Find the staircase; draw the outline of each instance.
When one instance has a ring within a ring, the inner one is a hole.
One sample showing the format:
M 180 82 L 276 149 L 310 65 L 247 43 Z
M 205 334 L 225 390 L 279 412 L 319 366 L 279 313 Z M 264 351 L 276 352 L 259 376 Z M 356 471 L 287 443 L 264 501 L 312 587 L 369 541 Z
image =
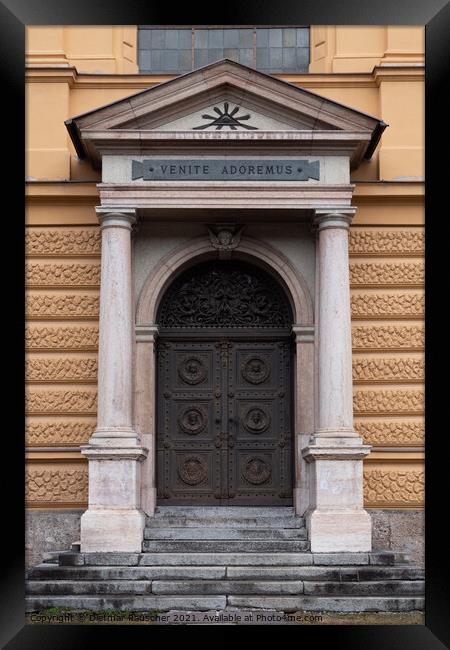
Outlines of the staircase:
M 291 507 L 199 507 L 165 506 L 157 508 L 154 518 L 147 518 L 142 553 L 82 553 L 70 551 L 49 554 L 43 563 L 29 570 L 27 578 L 27 612 L 53 607 L 67 607 L 76 610 L 104 610 L 159 611 L 182 610 L 197 611 L 246 609 L 317 612 L 393 612 L 422 611 L 424 607 L 424 570 L 409 564 L 404 554 L 392 552 L 352 553 L 310 553 L 304 519 L 295 515 Z

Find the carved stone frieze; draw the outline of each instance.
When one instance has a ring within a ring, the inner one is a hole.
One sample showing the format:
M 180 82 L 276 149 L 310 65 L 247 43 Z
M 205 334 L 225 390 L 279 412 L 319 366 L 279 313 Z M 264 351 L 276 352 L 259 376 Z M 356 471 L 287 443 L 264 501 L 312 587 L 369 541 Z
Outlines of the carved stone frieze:
M 29 263 L 26 267 L 26 284 L 31 287 L 56 287 L 63 286 L 96 287 L 100 285 L 100 265 L 78 263 L 68 264 L 33 264 Z
M 94 431 L 95 427 L 95 422 L 91 421 L 43 421 L 27 422 L 26 429 L 26 444 L 29 446 L 52 445 L 78 445 L 86 443 Z
M 30 358 L 26 360 L 26 379 L 33 382 L 54 381 L 95 381 L 97 377 L 97 370 L 98 366 L 97 359 L 75 358 Z
M 415 421 L 395 420 L 393 421 L 372 421 L 368 422 L 362 421 L 355 421 L 354 426 L 359 435 L 363 437 L 365 443 L 373 445 L 397 446 L 419 446 L 424 444 L 424 421 Z
M 417 382 L 423 381 L 424 377 L 424 358 L 372 358 L 354 358 L 352 363 L 353 381 L 357 383 L 362 382 L 408 382 L 412 381 Z
M 27 503 L 38 503 L 42 502 L 49 503 L 86 503 L 88 496 L 88 471 L 87 467 L 74 468 L 70 466 L 66 468 L 36 468 L 31 466 L 26 469 L 25 484 L 25 494 Z
M 366 390 L 368 391 L 358 390 L 354 391 L 353 402 L 355 413 L 360 414 L 376 414 L 385 413 L 389 415 L 398 414 L 415 414 L 422 413 L 424 408 L 424 390 L 393 390 Z
M 353 294 L 351 297 L 351 312 L 353 318 L 406 318 L 423 317 L 424 313 L 424 295 L 421 293 L 389 294 Z
M 352 341 L 354 350 L 362 349 L 369 350 L 397 349 L 402 350 L 423 349 L 425 332 L 424 326 L 420 325 L 409 326 L 387 325 L 381 325 L 379 326 L 354 326 L 352 329 Z
M 354 262 L 350 264 L 350 282 L 352 286 L 422 286 L 424 282 L 424 266 L 423 262 L 374 263 L 368 262 Z
M 88 294 L 66 294 L 62 295 L 58 294 L 44 295 L 40 294 L 26 296 L 26 313 L 28 319 L 71 319 L 98 318 L 99 312 L 99 296 Z
M 424 252 L 424 245 L 425 237 L 423 229 L 408 230 L 402 229 L 384 230 L 372 229 L 364 230 L 357 228 L 351 228 L 349 234 L 349 251 L 350 255 L 366 255 L 370 256 L 381 255 L 422 255 Z
M 26 232 L 25 241 L 25 249 L 27 255 L 42 256 L 56 256 L 65 255 L 69 256 L 100 255 L 101 245 L 101 238 L 100 229 L 66 230 L 59 229 L 53 230 L 36 230 L 31 228 Z
M 31 414 L 34 413 L 60 413 L 95 414 L 97 406 L 97 395 L 96 391 L 80 390 L 55 390 L 51 391 L 29 391 L 26 395 L 26 412 Z
M 96 350 L 98 347 L 98 327 L 86 326 L 71 326 L 67 327 L 27 327 L 25 333 L 26 349 L 43 351 L 48 350 Z
M 393 469 L 386 469 L 386 470 L 364 467 L 364 499 L 366 507 L 378 507 L 399 505 L 410 506 L 421 506 L 424 502 L 424 494 L 425 474 L 423 469 L 407 469 L 403 470 Z

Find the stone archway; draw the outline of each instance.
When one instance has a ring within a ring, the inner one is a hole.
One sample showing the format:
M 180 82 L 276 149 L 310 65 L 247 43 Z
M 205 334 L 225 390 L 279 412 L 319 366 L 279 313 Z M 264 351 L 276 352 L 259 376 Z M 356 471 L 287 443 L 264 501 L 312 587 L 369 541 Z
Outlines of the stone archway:
M 233 253 L 233 259 L 253 264 L 268 273 L 282 286 L 290 304 L 293 324 L 289 331 L 294 334 L 296 353 L 294 357 L 292 377 L 293 413 L 293 501 L 298 514 L 303 513 L 309 502 L 308 464 L 301 458 L 301 450 L 307 443 L 314 430 L 314 332 L 312 299 L 304 279 L 281 252 L 264 242 L 244 236 Z M 144 510 L 149 516 L 153 514 L 157 498 L 156 481 L 156 415 L 157 411 L 156 390 L 156 342 L 158 337 L 157 314 L 161 300 L 169 286 L 180 273 L 205 261 L 218 258 L 218 252 L 212 248 L 209 238 L 201 236 L 169 252 L 149 273 L 140 294 L 136 312 L 135 403 L 136 426 L 141 436 L 143 446 L 149 450 L 147 458 L 142 464 L 141 501 Z
M 155 459 L 158 504 L 163 505 L 292 505 L 292 377 L 292 310 L 283 288 L 265 271 L 246 262 L 231 260 L 214 260 L 192 266 L 178 275 L 166 291 L 160 303 L 157 317 L 159 336 L 156 347 L 157 367 L 157 401 Z

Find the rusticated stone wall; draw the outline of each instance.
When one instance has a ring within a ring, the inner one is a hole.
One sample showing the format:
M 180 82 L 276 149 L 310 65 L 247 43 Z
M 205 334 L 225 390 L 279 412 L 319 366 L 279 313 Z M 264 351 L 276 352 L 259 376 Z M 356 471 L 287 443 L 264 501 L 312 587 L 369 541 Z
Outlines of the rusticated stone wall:
M 363 225 L 351 227 L 349 240 L 353 352 L 354 420 L 355 427 L 366 443 L 373 445 L 373 452 L 364 464 L 364 493 L 366 508 L 415 508 L 423 506 L 424 490 L 423 446 L 424 439 L 424 232 L 421 226 L 409 226 L 383 227 Z
M 28 452 L 25 482 L 27 506 L 34 508 L 85 508 L 87 503 L 88 487 L 87 465 L 77 448 L 87 442 L 94 429 L 96 421 L 96 399 L 100 263 L 100 234 L 98 226 L 49 226 L 29 226 L 26 233 L 26 305 L 27 319 L 25 336 L 26 348 L 26 441 Z

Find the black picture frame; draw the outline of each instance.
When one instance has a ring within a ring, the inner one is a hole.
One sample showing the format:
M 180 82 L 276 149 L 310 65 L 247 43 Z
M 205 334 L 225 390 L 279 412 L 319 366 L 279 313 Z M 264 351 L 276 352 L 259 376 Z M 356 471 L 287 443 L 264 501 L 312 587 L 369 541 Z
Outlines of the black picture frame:
M 200 635 L 200 627 L 156 626 L 78 626 L 68 625 L 24 626 L 24 493 L 23 382 L 24 356 L 18 351 L 23 350 L 24 303 L 24 253 L 23 249 L 25 144 L 24 121 L 25 117 L 24 32 L 27 25 L 125 25 L 129 24 L 166 25 L 262 24 L 271 25 L 312 24 L 335 25 L 424 25 L 426 37 L 426 415 L 426 606 L 424 626 L 299 626 L 289 629 L 299 642 L 331 643 L 333 649 L 378 648 L 389 650 L 437 649 L 450 646 L 449 568 L 449 547 L 446 529 L 448 484 L 448 434 L 446 430 L 446 400 L 439 390 L 448 371 L 443 354 L 446 344 L 445 295 L 439 284 L 448 275 L 445 234 L 442 227 L 447 219 L 446 191 L 448 184 L 445 157 L 445 124 L 448 117 L 448 88 L 450 7 L 445 0 L 352 0 L 338 3 L 331 0 L 305 0 L 298 2 L 230 1 L 206 7 L 197 2 L 181 5 L 133 0 L 76 0 L 4 0 L 0 4 L 0 61 L 4 92 L 2 104 L 4 111 L 3 148 L 3 242 L 5 323 L 8 327 L 4 338 L 12 358 L 4 367 L 8 387 L 3 412 L 12 419 L 3 429 L 4 450 L 2 469 L 6 466 L 12 471 L 3 484 L 3 540 L 6 544 L 2 562 L 0 641 L 3 648 L 83 648 L 106 642 L 106 632 L 119 644 L 133 637 L 151 643 L 165 639 L 167 632 L 182 631 L 186 643 L 186 633 Z M 264 626 L 257 630 L 258 636 L 277 641 L 280 626 Z M 226 635 L 219 626 L 204 626 L 201 631 L 219 632 L 218 641 L 225 641 L 232 626 L 226 628 Z M 440 311 L 433 315 L 433 304 Z

